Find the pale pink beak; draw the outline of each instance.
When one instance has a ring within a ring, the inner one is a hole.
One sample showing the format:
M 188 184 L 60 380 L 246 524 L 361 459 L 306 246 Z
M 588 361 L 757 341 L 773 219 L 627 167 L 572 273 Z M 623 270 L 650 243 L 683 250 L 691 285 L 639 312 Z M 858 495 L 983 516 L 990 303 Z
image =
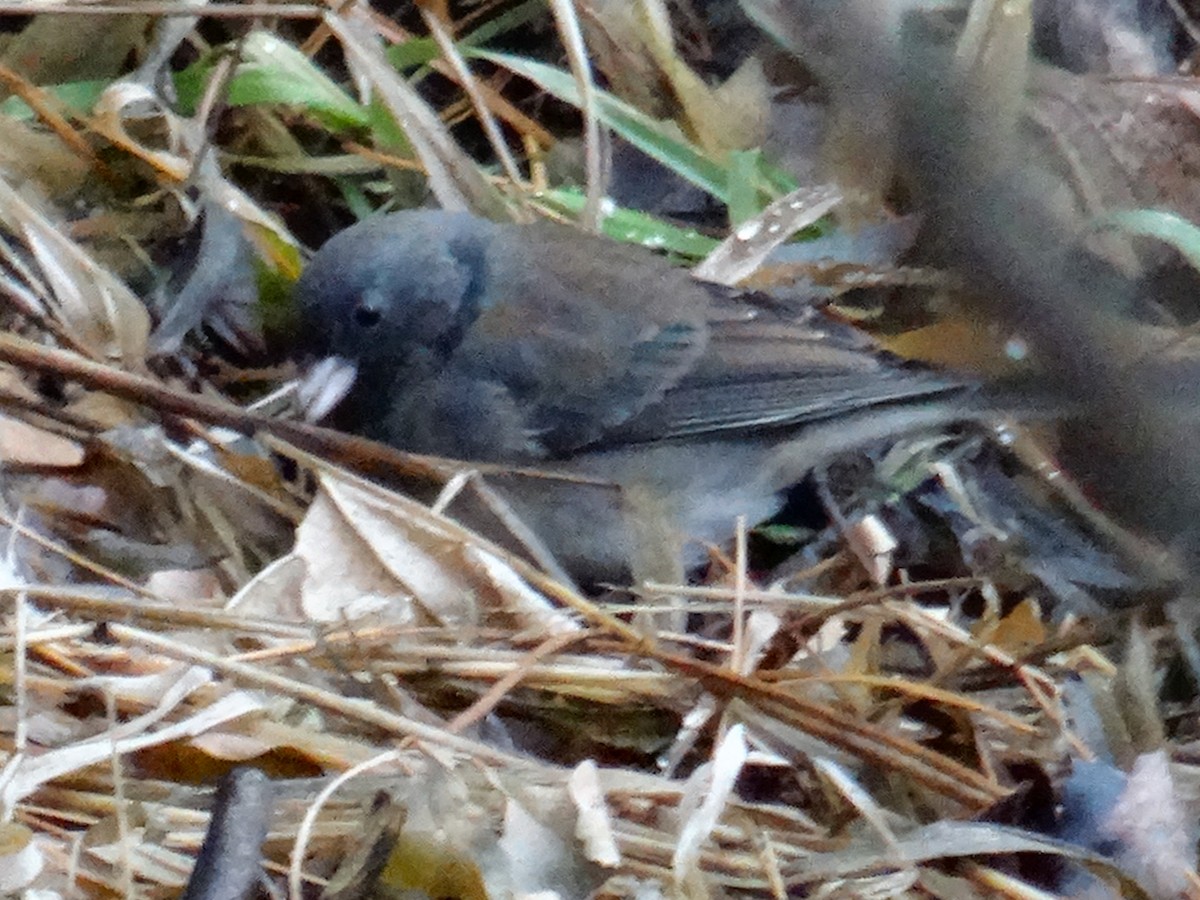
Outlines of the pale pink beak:
M 343 357 L 331 356 L 319 360 L 304 373 L 297 387 L 297 400 L 305 421 L 316 423 L 323 419 L 347 396 L 357 377 L 357 364 Z

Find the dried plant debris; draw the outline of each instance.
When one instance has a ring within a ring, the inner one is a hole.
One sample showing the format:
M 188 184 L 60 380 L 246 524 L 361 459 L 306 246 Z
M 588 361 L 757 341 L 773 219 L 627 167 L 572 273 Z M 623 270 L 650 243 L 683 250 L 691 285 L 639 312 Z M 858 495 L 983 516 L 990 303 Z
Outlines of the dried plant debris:
M 839 334 L 868 323 L 890 351 L 962 363 L 990 341 L 1005 373 L 1034 378 L 1041 363 L 1017 351 L 1033 338 L 1002 318 L 954 314 L 957 299 L 987 286 L 975 271 L 951 272 L 899 162 L 894 104 L 859 76 L 887 61 L 844 56 L 838 22 L 812 20 L 801 41 L 787 26 L 812 3 L 569 3 L 359 4 L 342 8 L 193 6 L 183 15 L 26 6 L 0 37 L 0 589 L 0 894 L 27 897 L 619 898 L 1112 896 L 1169 898 L 1197 893 L 1196 650 L 1185 610 L 1160 603 L 1191 594 L 1176 542 L 1133 533 L 1090 503 L 1106 486 L 1065 426 L 929 422 L 866 438 L 812 470 L 773 521 L 734 523 L 712 543 L 694 542 L 683 582 L 572 585 L 504 488 L 542 489 L 547 473 L 416 456 L 285 419 L 297 334 L 289 293 L 307 251 L 359 217 L 424 202 L 509 219 L 600 217 L 600 231 L 694 261 L 711 280 L 773 292 L 754 301 L 809 322 L 832 300 Z M 1193 82 L 1100 78 L 1095 71 L 1163 70 L 1186 56 L 1187 4 L 1063 3 L 1009 5 L 888 2 L 852 33 L 860 49 L 914 13 L 956 53 L 959 78 L 1021 119 L 982 132 L 1030 137 L 1029 159 L 1060 222 L 1104 262 L 1095 287 L 1200 254 L 1179 217 L 1194 216 Z M 1112 312 L 1124 331 L 1099 357 L 1186 363 L 1188 301 L 1155 297 Z M 1026 63 L 1019 45 L 1031 28 L 1051 31 L 1074 74 Z M 554 157 L 582 132 L 582 175 L 562 175 Z M 560 36 L 579 32 L 587 52 L 568 61 Z M 611 183 L 605 183 L 605 129 L 617 141 Z

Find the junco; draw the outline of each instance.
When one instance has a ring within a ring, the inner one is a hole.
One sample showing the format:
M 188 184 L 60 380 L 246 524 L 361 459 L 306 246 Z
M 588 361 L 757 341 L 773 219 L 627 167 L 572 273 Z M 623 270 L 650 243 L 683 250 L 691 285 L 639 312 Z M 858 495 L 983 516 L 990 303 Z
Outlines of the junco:
M 473 461 L 547 468 L 603 484 L 513 479 L 499 486 L 516 511 L 574 576 L 587 582 L 677 571 L 679 556 L 664 566 L 664 539 L 727 540 L 740 513 L 754 524 L 779 510 L 779 494 L 832 452 L 901 430 L 963 390 L 958 382 L 882 355 L 864 335 L 821 314 L 701 282 L 649 250 L 582 233 L 567 226 L 498 224 L 462 213 L 409 211 L 371 218 L 332 237 L 312 259 L 296 287 L 303 332 L 319 353 L 338 358 L 354 380 L 335 414 L 335 424 L 403 449 Z

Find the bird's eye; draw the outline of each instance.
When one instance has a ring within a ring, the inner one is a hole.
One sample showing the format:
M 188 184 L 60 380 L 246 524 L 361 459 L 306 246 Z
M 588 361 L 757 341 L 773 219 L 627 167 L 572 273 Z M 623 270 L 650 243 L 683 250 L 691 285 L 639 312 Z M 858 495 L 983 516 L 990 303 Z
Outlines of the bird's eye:
M 382 316 L 381 312 L 377 307 L 365 302 L 360 302 L 354 307 L 353 314 L 354 320 L 360 327 L 369 328 L 375 326 L 381 321 Z

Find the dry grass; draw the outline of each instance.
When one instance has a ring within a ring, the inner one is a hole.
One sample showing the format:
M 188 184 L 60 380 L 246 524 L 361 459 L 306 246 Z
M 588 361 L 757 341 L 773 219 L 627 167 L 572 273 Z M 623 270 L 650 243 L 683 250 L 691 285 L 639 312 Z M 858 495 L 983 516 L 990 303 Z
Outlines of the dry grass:
M 993 565 L 918 559 L 897 562 L 887 534 L 846 521 L 830 528 L 790 570 L 751 571 L 743 534 L 702 585 L 650 585 L 632 594 L 587 596 L 457 524 L 445 510 L 489 473 L 448 461 L 419 458 L 276 418 L 268 394 L 287 374 L 240 364 L 272 359 L 225 307 L 212 326 L 243 348 L 236 367 L 187 327 L 152 335 L 150 260 L 167 238 L 195 233 L 199 209 L 247 238 L 253 261 L 222 273 L 275 305 L 300 266 L 299 244 L 318 242 L 347 210 L 428 190 L 440 204 L 517 217 L 598 209 L 601 169 L 594 122 L 619 120 L 694 181 L 722 185 L 737 166 L 722 143 L 757 95 L 753 76 L 713 90 L 691 72 L 670 34 L 645 22 L 641 47 L 587 35 L 595 67 L 624 66 L 676 113 L 672 130 L 593 94 L 586 54 L 573 42 L 567 69 L 537 87 L 585 97 L 586 188 L 568 191 L 541 166 L 551 131 L 506 91 L 509 75 L 473 62 L 468 23 L 450 23 L 439 3 L 421 6 L 436 39 L 401 44 L 422 67 L 399 75 L 385 47 L 410 35 L 370 8 L 207 6 L 200 25 L 171 3 L 147 47 L 142 15 L 59 4 L 3 44 L 0 75 L 16 97 L 0 108 L 0 223 L 5 330 L 0 336 L 0 487 L 4 535 L 0 732 L 0 891 L 166 898 L 183 890 L 209 823 L 212 783 L 241 763 L 272 777 L 270 802 L 253 780 L 235 788 L 223 822 L 244 846 L 266 827 L 262 865 L 275 895 L 349 897 L 769 897 L 1036 897 L 1077 862 L 1129 896 L 1198 894 L 1186 800 L 1197 782 L 1195 684 L 1173 669 L 1192 647 L 1171 618 L 1079 620 L 1049 584 L 1030 512 L 1000 541 L 987 461 L 1003 454 L 1021 500 L 1091 548 L 1069 558 L 1133 596 L 1148 583 L 1127 561 L 1148 551 L 978 432 L 892 452 L 891 509 L 904 508 L 920 484 L 941 484 L 935 526 L 912 525 L 910 538 L 962 520 L 1009 556 Z M 1121 815 L 1157 826 L 1158 842 L 1121 831 L 1116 861 L 1098 855 L 1085 835 L 1031 831 L 1075 760 L 1100 756 L 1142 776 Z M 480 167 L 447 125 L 457 118 L 483 122 L 481 143 L 506 159 L 501 176 Z M 788 206 L 777 171 L 760 166 L 741 185 L 767 217 Z M 738 280 L 768 248 L 724 248 L 709 259 L 710 278 Z M 625 213 L 606 225 L 686 243 L 697 238 Z M 432 506 L 381 486 L 399 473 L 443 492 Z M 163 104 L 149 85 L 180 62 L 177 106 Z M 560 34 L 583 41 L 572 3 L 553 4 Z M 215 871 L 255 872 L 253 854 L 203 862 Z M 530 159 L 513 160 L 503 132 L 520 134 Z M 160 65 L 131 73 L 125 61 L 133 49 Z M 233 251 L 193 250 L 218 270 Z M 837 202 L 826 187 L 803 185 L 811 200 Z M 412 74 L 443 80 L 422 95 Z M 1038 602 L 1058 596 L 1053 618 Z

